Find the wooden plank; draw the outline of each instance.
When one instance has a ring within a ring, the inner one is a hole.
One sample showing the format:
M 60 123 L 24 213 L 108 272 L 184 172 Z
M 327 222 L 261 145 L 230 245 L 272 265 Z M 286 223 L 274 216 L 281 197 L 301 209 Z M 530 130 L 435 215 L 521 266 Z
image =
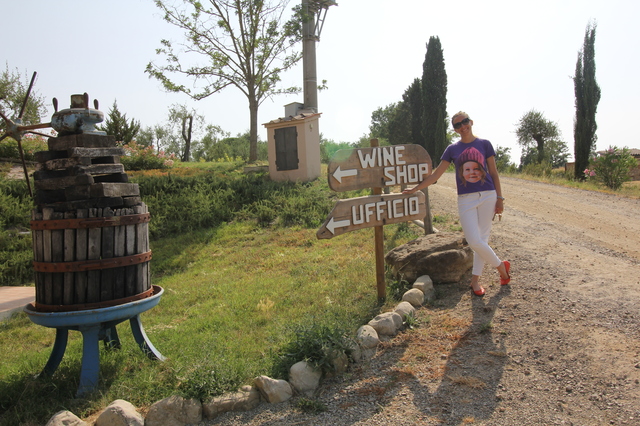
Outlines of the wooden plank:
M 87 260 L 88 252 L 88 229 L 77 229 L 76 232 L 75 257 L 77 261 L 82 261 Z M 75 297 L 76 303 L 80 304 L 87 303 L 87 272 L 75 272 Z M 78 209 L 76 213 L 77 218 L 84 218 L 88 217 L 88 210 L 84 209 Z
M 114 257 L 121 257 L 125 256 L 126 234 L 124 225 L 115 227 L 114 232 L 114 252 L 113 250 Z M 114 293 L 113 295 L 114 299 L 118 299 L 126 297 L 125 290 L 125 267 L 114 268 Z M 122 216 L 123 209 L 117 209 L 114 216 Z
M 73 158 L 62 158 L 54 159 L 41 163 L 43 170 L 52 170 L 65 169 L 76 166 L 81 165 L 91 165 L 91 159 L 83 157 L 75 157 Z
M 94 183 L 91 188 L 91 193 L 92 197 L 115 197 L 136 196 L 140 194 L 138 184 L 134 183 Z
M 422 146 L 415 144 L 389 146 L 361 148 L 340 150 L 335 153 L 328 166 L 328 179 L 329 187 L 335 191 L 345 191 L 369 188 L 380 188 L 407 184 L 416 185 L 432 172 L 432 164 L 429 154 Z
M 109 148 L 84 148 L 78 147 L 76 148 L 71 148 L 67 150 L 68 157 L 88 157 L 92 158 L 112 156 L 121 156 L 125 155 L 125 150 L 119 147 Z
M 111 268 L 101 269 L 100 296 L 100 302 L 114 300 L 114 290 L 113 269 Z M 115 230 L 113 226 L 102 227 L 101 247 L 101 259 L 114 258 L 114 236 Z M 103 211 L 102 217 L 110 217 L 114 216 L 114 211 L 110 208 L 105 208 Z
M 317 233 L 317 238 L 322 239 L 331 238 L 353 230 L 423 219 L 426 211 L 425 197 L 423 192 L 419 191 L 413 194 L 388 194 L 376 195 L 339 200 Z
M 51 255 L 52 262 L 64 262 L 64 230 L 51 230 L 51 248 L 52 252 Z M 63 299 L 64 289 L 64 273 L 52 273 L 53 283 L 53 297 L 52 304 L 57 305 L 63 305 L 64 303 Z M 54 212 L 51 218 L 55 220 L 64 218 L 64 214 L 60 212 Z
M 34 258 L 35 262 L 40 262 L 44 261 L 43 256 L 43 233 L 42 229 L 37 231 L 32 231 L 32 239 Z M 44 303 L 44 301 L 39 299 L 44 296 L 44 273 L 36 272 L 34 277 L 35 281 L 36 293 L 36 302 Z M 32 220 L 42 220 L 42 213 L 39 213 L 35 208 L 32 212 Z
M 136 245 L 135 249 L 137 254 L 144 253 L 145 251 L 144 235 L 145 227 L 146 223 L 143 223 L 135 225 Z M 136 281 L 135 294 L 141 293 L 145 290 L 144 286 L 145 280 L 145 274 L 146 272 L 144 268 L 145 263 L 136 265 Z M 136 214 L 140 214 L 145 213 L 145 209 L 143 205 L 133 207 Z
M 35 181 L 35 188 L 41 190 L 52 190 L 63 189 L 70 186 L 81 185 L 89 185 L 95 183 L 92 175 L 86 174 L 82 174 L 84 175 L 71 176 L 47 179 L 43 180 L 39 180 Z
M 107 135 L 101 135 L 85 133 L 86 134 L 77 134 L 69 135 L 53 138 L 49 138 L 48 143 L 49 150 L 65 150 L 76 147 L 97 148 L 102 148 L 115 147 L 116 145 L 115 136 Z
M 34 154 L 34 159 L 39 163 L 44 163 L 51 160 L 61 158 L 67 158 L 67 151 L 54 151 L 48 150 L 50 151 L 39 151 Z
M 44 290 L 40 302 L 44 304 L 53 305 L 53 282 L 52 275 L 47 273 L 48 274 L 44 274 Z M 43 255 L 43 262 L 52 262 L 52 249 L 51 247 L 52 231 L 48 230 L 44 230 L 42 235 Z M 42 216 L 43 220 L 51 220 L 54 212 L 52 208 L 43 208 Z
M 98 174 L 109 174 L 124 173 L 124 166 L 121 164 L 93 164 L 95 165 L 84 166 L 80 166 L 74 167 L 74 174 L 88 173 L 93 175 Z
M 125 228 L 125 254 L 127 256 L 136 254 L 136 229 L 135 225 L 127 225 Z M 127 297 L 132 296 L 136 294 L 136 271 L 137 265 L 135 266 L 127 266 L 126 268 L 125 280 L 126 278 L 125 287 L 125 292 Z M 123 209 L 126 215 L 134 214 L 133 208 Z
M 102 232 L 100 228 L 93 228 L 88 230 L 87 260 L 95 260 L 100 259 L 101 241 Z M 95 303 L 100 301 L 100 282 L 101 274 L 99 270 L 97 271 L 88 271 L 87 274 L 88 283 L 87 292 L 87 303 Z M 102 212 L 97 209 L 93 208 L 89 210 L 89 217 L 100 217 Z
M 75 241 L 76 237 L 75 233 L 76 229 L 64 229 L 64 261 L 67 262 L 75 261 Z M 68 305 L 74 304 L 74 297 L 75 293 L 74 282 L 74 272 L 66 272 L 64 275 L 63 304 Z M 75 218 L 75 212 L 64 212 L 64 219 L 71 219 Z

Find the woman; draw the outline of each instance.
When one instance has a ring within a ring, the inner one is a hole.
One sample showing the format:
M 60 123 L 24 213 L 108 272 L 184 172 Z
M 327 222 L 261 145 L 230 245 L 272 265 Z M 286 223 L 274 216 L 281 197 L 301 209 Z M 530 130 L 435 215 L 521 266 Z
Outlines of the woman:
M 456 168 L 456 178 L 458 197 L 458 209 L 460 220 L 466 240 L 474 252 L 471 286 L 475 295 L 482 297 L 486 291 L 478 282 L 486 262 L 499 270 L 501 286 L 510 283 L 510 263 L 499 259 L 488 243 L 493 219 L 496 214 L 501 215 L 504 209 L 504 200 L 495 161 L 495 152 L 490 142 L 473 135 L 472 128 L 473 122 L 466 113 L 461 111 L 452 116 L 452 122 L 454 129 L 461 137 L 460 141 L 448 146 L 442 156 L 440 163 L 430 176 L 413 188 L 404 190 L 403 193 L 411 194 L 436 182 L 453 162 Z

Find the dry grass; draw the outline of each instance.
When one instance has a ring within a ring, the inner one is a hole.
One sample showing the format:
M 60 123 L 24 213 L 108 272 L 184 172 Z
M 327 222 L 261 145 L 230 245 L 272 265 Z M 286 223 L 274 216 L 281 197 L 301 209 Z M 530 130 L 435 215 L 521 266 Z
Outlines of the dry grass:
M 473 389 L 483 389 L 486 387 L 486 383 L 479 379 L 471 376 L 453 375 L 448 375 L 447 378 L 452 382 L 456 384 L 469 387 Z

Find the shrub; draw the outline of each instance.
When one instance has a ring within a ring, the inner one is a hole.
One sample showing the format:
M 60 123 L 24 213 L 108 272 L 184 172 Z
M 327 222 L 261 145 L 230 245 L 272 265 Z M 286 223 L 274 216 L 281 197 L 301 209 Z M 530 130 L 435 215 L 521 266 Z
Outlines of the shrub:
M 543 162 L 534 164 L 529 164 L 523 167 L 522 173 L 525 174 L 537 177 L 547 177 L 551 175 L 552 171 L 552 165 L 544 160 Z
M 127 154 L 120 159 L 126 170 L 139 170 L 162 169 L 172 168 L 176 160 L 175 154 L 166 155 L 163 151 L 156 152 L 151 146 L 146 147 L 137 143 L 136 141 L 133 141 L 123 146 Z
M 288 380 L 289 370 L 296 362 L 305 361 L 309 363 L 324 374 L 334 372 L 334 367 L 332 362 L 337 353 L 350 354 L 351 341 L 346 336 L 346 331 L 338 326 L 330 326 L 312 319 L 307 323 L 293 327 L 292 339 L 280 349 L 276 355 L 273 370 L 273 376 Z
M 30 135 L 28 134 L 23 137 L 21 142 L 25 160 L 28 161 L 35 161 L 35 153 L 39 151 L 44 151 L 48 149 L 47 141 L 43 138 L 39 136 Z M 11 138 L 6 138 L 0 145 L 0 158 L 20 159 L 19 149 L 17 141 Z
M 630 171 L 639 165 L 636 159 L 631 155 L 626 147 L 621 149 L 614 147 L 610 147 L 605 152 L 591 160 L 589 168 L 584 170 L 585 177 L 596 180 L 612 190 L 618 190 L 624 182 L 631 180 Z

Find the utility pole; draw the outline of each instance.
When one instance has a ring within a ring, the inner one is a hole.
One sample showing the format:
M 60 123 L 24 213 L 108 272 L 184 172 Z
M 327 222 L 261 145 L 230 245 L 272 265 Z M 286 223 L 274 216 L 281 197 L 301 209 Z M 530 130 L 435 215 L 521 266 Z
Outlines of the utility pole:
M 306 15 L 306 18 L 302 28 L 303 34 L 303 75 L 304 109 L 318 112 L 318 103 L 317 94 L 318 90 L 316 66 L 316 42 L 319 41 L 322 29 L 328 8 L 333 5 L 338 5 L 334 0 L 302 0 L 302 9 Z

